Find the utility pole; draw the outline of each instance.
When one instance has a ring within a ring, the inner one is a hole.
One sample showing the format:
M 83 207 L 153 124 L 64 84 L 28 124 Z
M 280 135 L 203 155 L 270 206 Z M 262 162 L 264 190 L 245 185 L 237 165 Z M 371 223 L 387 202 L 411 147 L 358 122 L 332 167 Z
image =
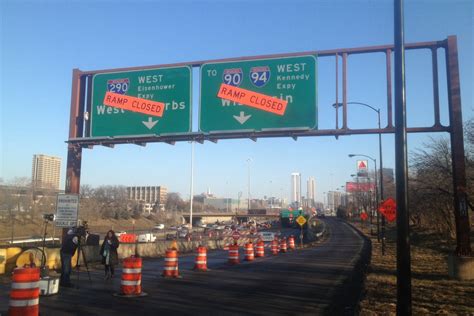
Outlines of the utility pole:
M 403 0 L 394 0 L 394 54 L 395 60 L 394 64 L 395 68 L 394 74 L 395 82 L 395 151 L 396 173 L 397 220 L 397 315 L 401 315 L 408 316 L 412 314 L 411 275 L 411 264 L 410 247 L 409 224 L 408 193 L 408 174 L 407 151 L 406 110 L 405 75 L 404 19 L 404 4 Z
M 193 192 L 194 164 L 194 141 L 191 141 L 191 171 L 190 190 L 190 228 L 192 231 L 193 224 L 193 220 L 192 222 L 193 216 Z

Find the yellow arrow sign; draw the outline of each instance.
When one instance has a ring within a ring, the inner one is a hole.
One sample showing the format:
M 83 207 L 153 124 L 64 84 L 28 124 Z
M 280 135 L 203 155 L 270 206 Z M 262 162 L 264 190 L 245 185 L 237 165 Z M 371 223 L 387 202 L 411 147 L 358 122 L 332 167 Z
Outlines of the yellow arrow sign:
M 303 226 L 307 221 L 305 217 L 300 215 L 296 220 L 297 223 L 301 226 Z

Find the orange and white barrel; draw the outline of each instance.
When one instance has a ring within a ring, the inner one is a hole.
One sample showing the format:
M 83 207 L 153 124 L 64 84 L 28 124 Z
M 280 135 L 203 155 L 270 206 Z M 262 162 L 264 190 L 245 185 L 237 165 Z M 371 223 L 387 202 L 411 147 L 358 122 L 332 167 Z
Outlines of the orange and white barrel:
M 194 270 L 201 271 L 207 271 L 207 248 L 202 246 L 199 246 L 197 249 L 197 257 L 196 255 Z
M 265 253 L 264 248 L 265 245 L 263 241 L 261 240 L 260 240 L 257 242 L 255 256 L 258 257 L 264 257 Z
M 287 252 L 287 245 L 286 238 L 282 238 L 280 242 L 280 252 L 285 253 Z
M 245 244 L 244 249 L 244 260 L 247 261 L 253 261 L 254 259 L 254 250 L 253 243 L 251 242 L 249 242 Z
M 123 262 L 123 266 L 121 280 L 121 295 L 139 295 L 142 293 L 141 282 L 142 258 L 132 256 L 124 259 Z
M 273 255 L 278 255 L 279 251 L 279 245 L 278 240 L 274 239 L 273 241 L 272 239 L 271 246 L 271 251 Z
M 231 245 L 229 246 L 228 257 L 228 263 L 231 264 L 238 264 L 239 262 L 239 246 L 237 245 Z
M 295 250 L 295 240 L 293 235 L 290 235 L 288 238 L 288 249 L 293 250 Z
M 165 263 L 164 270 L 162 276 L 165 277 L 179 277 L 178 264 L 178 251 L 175 249 L 168 249 L 166 250 L 165 259 Z
M 9 309 L 8 315 L 13 316 L 39 316 L 39 297 L 40 289 L 39 291 L 40 269 L 38 268 L 16 268 L 13 272 L 10 296 Z

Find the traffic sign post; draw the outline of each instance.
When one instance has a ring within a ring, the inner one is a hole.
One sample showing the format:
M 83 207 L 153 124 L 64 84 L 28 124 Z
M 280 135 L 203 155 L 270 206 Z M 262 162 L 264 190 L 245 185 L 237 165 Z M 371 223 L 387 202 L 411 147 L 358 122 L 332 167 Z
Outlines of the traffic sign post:
M 201 83 L 199 128 L 201 132 L 250 130 L 261 131 L 267 129 L 294 129 L 305 128 L 310 129 L 317 128 L 316 56 L 305 56 L 205 64 L 201 68 Z
M 55 223 L 56 227 L 64 227 L 62 228 L 72 227 L 77 225 L 78 216 L 79 200 L 79 194 L 57 194 L 56 215 L 56 219 Z
M 379 208 L 380 213 L 390 222 L 396 221 L 395 220 L 397 216 L 396 208 L 397 208 L 395 200 L 392 198 L 388 198 L 388 199 L 381 203 L 380 207 Z
M 303 227 L 304 225 L 307 221 L 305 217 L 301 215 L 297 217 L 296 221 L 300 226 L 300 246 L 302 249 L 303 245 Z
M 94 74 L 92 82 L 92 100 L 90 118 L 91 127 L 90 132 L 90 137 L 107 137 L 176 134 L 191 132 L 191 91 L 192 87 L 190 67 L 178 67 L 174 68 L 163 68 L 133 71 Z

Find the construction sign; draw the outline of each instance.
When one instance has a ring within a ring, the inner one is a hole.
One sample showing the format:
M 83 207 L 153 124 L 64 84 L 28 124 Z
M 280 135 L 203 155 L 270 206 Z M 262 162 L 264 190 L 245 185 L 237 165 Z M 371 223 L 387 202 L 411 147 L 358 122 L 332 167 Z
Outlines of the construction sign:
M 297 217 L 296 222 L 301 226 L 303 226 L 307 221 L 305 217 L 300 215 L 300 216 Z
M 390 222 L 391 222 L 395 221 L 396 217 L 396 203 L 394 199 L 393 198 L 389 198 L 380 204 L 378 211 Z

